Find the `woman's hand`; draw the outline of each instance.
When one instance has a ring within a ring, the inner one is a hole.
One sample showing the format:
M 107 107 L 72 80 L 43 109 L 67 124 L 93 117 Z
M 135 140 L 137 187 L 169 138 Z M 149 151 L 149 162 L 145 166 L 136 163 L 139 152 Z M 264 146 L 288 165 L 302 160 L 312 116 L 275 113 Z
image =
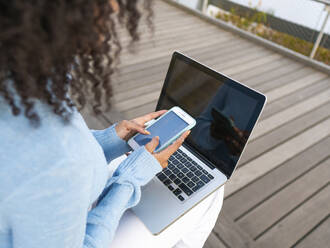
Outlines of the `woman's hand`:
M 134 119 L 129 121 L 128 120 L 124 120 L 118 123 L 115 128 L 118 136 L 122 139 L 126 141 L 127 141 L 137 133 L 140 133 L 146 135 L 150 134 L 149 132 L 145 130 L 145 123 L 162 115 L 168 111 L 166 110 L 159 110 L 161 111 L 153 112 L 148 114 Z
M 190 134 L 190 130 L 188 131 L 187 131 L 183 134 L 172 144 L 163 150 L 158 153 L 154 153 L 154 151 L 158 145 L 159 143 L 159 138 L 158 136 L 154 137 L 153 138 L 149 143 L 145 145 L 145 147 L 158 161 L 163 168 L 166 168 L 168 164 L 168 160 L 172 154 L 176 151 L 177 151 L 184 141 L 186 137 Z

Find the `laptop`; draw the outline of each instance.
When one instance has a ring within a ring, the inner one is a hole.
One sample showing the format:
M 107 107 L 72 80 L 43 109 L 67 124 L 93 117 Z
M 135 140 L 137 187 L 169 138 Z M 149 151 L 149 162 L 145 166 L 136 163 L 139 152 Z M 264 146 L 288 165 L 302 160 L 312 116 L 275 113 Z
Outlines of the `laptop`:
M 188 211 L 228 181 L 232 176 L 253 129 L 254 128 L 266 102 L 266 97 L 262 94 L 178 52 L 174 52 L 158 102 L 156 110 L 169 109 L 174 106 L 178 106 L 196 119 L 196 126 L 192 129 L 190 134 L 181 147 L 169 159 L 168 167 L 161 171 L 146 185 L 142 189 L 141 201 L 132 210 L 136 215 L 155 236 L 160 233 Z

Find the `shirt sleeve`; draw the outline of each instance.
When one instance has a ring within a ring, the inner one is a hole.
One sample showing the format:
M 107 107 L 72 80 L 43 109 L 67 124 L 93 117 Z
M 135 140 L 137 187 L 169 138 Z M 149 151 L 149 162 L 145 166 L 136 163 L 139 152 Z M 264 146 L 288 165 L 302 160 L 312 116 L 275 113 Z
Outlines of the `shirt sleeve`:
M 115 127 L 118 124 L 115 124 L 103 130 L 91 130 L 92 133 L 95 138 L 102 148 L 104 152 L 106 159 L 108 163 L 112 160 L 118 157 L 131 150 L 130 146 L 128 145 L 126 141 L 122 140 L 117 134 Z
M 76 185 L 79 181 L 79 177 L 72 178 L 68 170 L 58 169 L 50 176 L 41 175 L 28 183 L 20 193 L 15 193 L 15 198 L 8 201 L 6 206 L 9 213 L 8 221 L 11 232 L 12 248 L 59 248 L 109 248 L 120 220 L 124 212 L 129 208 L 137 204 L 140 199 L 141 193 L 141 186 L 149 182 L 162 168 L 156 159 L 143 147 L 141 148 L 135 151 L 125 160 L 119 165 L 112 178 L 110 178 L 100 200 L 95 208 L 88 212 L 89 200 L 82 201 L 83 197 L 88 197 L 85 193 L 91 185 Z M 25 195 L 24 192 L 31 192 Z

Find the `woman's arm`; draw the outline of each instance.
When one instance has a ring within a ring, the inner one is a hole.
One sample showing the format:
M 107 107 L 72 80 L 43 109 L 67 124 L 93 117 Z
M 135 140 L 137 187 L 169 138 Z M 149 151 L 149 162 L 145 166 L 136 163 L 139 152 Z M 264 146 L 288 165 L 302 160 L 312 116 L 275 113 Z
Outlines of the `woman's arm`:
M 102 148 L 104 152 L 104 154 L 108 163 L 112 160 L 124 154 L 125 153 L 130 151 L 131 149 L 125 140 L 121 139 L 118 135 L 116 131 L 115 127 L 117 123 L 103 130 L 91 130 L 92 133 L 95 138 Z
M 161 110 L 159 111 L 150 113 L 140 117 L 138 117 L 132 120 L 124 120 L 111 126 L 104 130 L 95 131 L 97 130 L 91 130 L 93 135 L 101 146 L 104 152 L 108 164 L 110 161 L 131 150 L 127 143 L 127 141 L 131 138 L 137 133 L 146 134 L 151 134 L 145 130 L 145 124 L 149 121 L 153 119 L 157 118 L 166 112 L 166 110 Z
M 86 194 L 92 186 L 87 183 L 82 185 L 81 181 L 84 175 L 74 176 L 69 161 L 58 166 L 46 174 L 41 174 L 34 178 L 22 189 L 18 190 L 6 204 L 8 222 L 13 248 L 59 248 L 109 248 L 120 219 L 125 210 L 137 204 L 141 194 L 140 187 L 150 181 L 162 168 L 154 156 L 147 151 L 145 147 L 141 147 L 120 164 L 113 176 L 108 182 L 102 198 L 94 209 L 88 212 L 90 194 Z
M 100 198 L 96 208 L 92 209 L 89 213 L 87 219 L 87 224 L 85 240 L 85 244 L 87 248 L 102 247 L 97 244 L 108 244 L 108 246 L 103 246 L 108 248 L 110 243 L 113 238 L 120 219 L 126 210 L 134 206 L 139 202 L 141 195 L 141 191 L 140 187 L 148 183 L 162 168 L 157 160 L 147 151 L 145 147 L 141 147 L 120 164 L 113 176 L 108 182 L 105 190 Z

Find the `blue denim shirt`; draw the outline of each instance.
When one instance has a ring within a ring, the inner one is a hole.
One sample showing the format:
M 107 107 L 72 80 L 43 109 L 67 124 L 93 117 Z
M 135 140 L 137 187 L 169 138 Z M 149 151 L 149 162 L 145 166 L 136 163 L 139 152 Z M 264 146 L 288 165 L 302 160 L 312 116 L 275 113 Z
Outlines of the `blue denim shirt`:
M 50 110 L 49 106 L 36 102 L 36 109 L 41 119 L 41 126 L 37 128 L 32 127 L 27 119 L 22 115 L 15 117 L 11 114 L 9 106 L 0 97 L 0 248 L 7 248 L 88 248 L 109 248 L 120 219 L 125 210 L 139 203 L 141 192 L 140 187 L 147 183 L 161 170 L 161 166 L 155 158 L 143 147 L 135 151 L 124 160 L 109 179 L 107 163 L 129 150 L 128 144 L 117 136 L 114 126 L 98 131 L 89 130 L 80 114 L 75 111 L 70 124 L 64 124 L 62 120 Z M 98 205 L 90 211 L 91 205 L 98 199 Z

